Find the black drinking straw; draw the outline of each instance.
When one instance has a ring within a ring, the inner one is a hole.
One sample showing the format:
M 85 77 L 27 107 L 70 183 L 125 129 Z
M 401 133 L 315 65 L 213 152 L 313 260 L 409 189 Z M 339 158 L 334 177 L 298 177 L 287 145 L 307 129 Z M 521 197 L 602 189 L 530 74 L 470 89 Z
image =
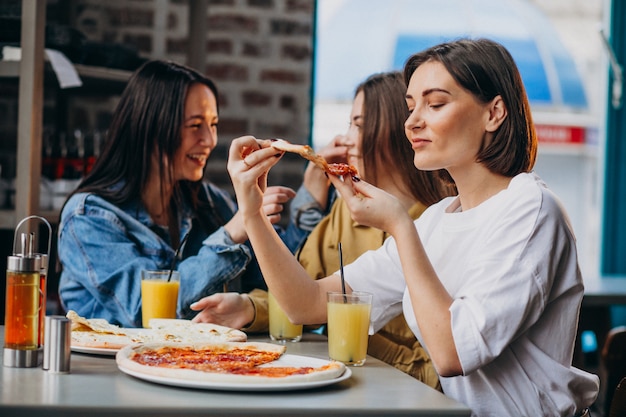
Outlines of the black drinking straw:
M 188 231 L 182 240 L 179 246 L 175 252 L 170 268 L 170 270 L 168 276 L 167 282 L 170 282 L 175 266 L 176 260 L 178 257 L 181 250 L 185 244 L 189 236 L 189 231 Z
M 343 263 L 342 246 L 341 242 L 339 242 L 338 246 L 340 265 L 340 273 L 342 290 L 344 302 L 345 304 L 347 301 L 345 285 L 344 272 Z

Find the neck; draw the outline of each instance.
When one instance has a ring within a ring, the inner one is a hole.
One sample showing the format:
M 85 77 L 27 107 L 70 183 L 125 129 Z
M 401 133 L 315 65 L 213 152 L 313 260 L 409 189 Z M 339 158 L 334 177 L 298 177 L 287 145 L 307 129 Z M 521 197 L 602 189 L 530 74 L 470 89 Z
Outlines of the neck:
M 162 185 L 160 179 L 150 180 L 142 192 L 141 198 L 145 208 L 156 223 L 164 226 L 168 226 L 170 221 L 170 202 L 173 191 L 171 186 L 165 186 L 163 190 L 161 188 Z
M 475 170 L 472 172 L 467 172 L 459 179 L 453 176 L 456 185 L 461 206 L 464 211 L 468 210 L 477 206 L 508 187 L 511 178 L 492 173 L 485 168 L 481 166 L 482 169 Z

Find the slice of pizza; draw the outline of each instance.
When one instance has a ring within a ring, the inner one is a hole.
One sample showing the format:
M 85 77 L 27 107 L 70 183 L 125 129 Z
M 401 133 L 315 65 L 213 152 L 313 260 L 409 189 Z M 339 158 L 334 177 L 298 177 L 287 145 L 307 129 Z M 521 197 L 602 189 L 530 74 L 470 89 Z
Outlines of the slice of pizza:
M 351 165 L 343 163 L 333 163 L 329 164 L 324 157 L 318 154 L 308 145 L 304 145 L 294 144 L 282 139 L 277 139 L 272 142 L 271 146 L 276 149 L 281 151 L 294 153 L 298 154 L 306 159 L 311 161 L 326 172 L 333 175 L 340 176 L 354 176 L 358 174 L 357 169 Z
M 331 379 L 341 376 L 345 370 L 345 365 L 339 362 L 307 358 L 315 363 L 324 362 L 319 366 L 306 366 L 290 363 L 288 359 L 282 361 L 286 347 L 282 345 L 260 342 L 227 342 L 208 344 L 174 344 L 170 343 L 162 344 L 157 343 L 128 346 L 119 351 L 115 358 L 121 370 L 133 374 L 147 375 L 166 379 L 215 383 L 242 383 L 246 384 L 279 383 L 308 382 Z

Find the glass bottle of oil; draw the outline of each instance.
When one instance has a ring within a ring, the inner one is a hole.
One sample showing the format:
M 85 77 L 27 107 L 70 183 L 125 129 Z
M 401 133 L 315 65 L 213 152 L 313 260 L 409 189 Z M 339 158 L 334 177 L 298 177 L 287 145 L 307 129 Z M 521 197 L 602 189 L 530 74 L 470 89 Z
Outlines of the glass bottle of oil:
M 3 361 L 4 365 L 10 367 L 37 367 L 40 362 L 39 330 L 40 312 L 42 299 L 40 285 L 41 257 L 33 254 L 33 244 L 34 234 L 22 233 L 22 244 L 21 253 L 15 253 L 7 258 L 5 318 L 5 327 Z

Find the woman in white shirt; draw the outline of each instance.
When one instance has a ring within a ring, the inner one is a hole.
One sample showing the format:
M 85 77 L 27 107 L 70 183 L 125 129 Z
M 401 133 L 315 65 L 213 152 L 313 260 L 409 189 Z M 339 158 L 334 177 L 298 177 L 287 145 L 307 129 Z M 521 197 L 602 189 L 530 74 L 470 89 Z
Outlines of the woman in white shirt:
M 348 290 L 373 292 L 372 331 L 377 331 L 388 319 L 403 311 L 410 327 L 429 352 L 447 395 L 469 406 L 475 416 L 575 416 L 595 401 L 599 386 L 598 377 L 571 367 L 580 304 L 584 288 L 578 265 L 575 238 L 565 212 L 555 196 L 532 170 L 537 152 L 537 140 L 527 96 L 518 70 L 508 50 L 493 41 L 465 39 L 438 45 L 410 57 L 403 72 L 408 86 L 406 99 L 410 114 L 404 125 L 417 168 L 426 170 L 445 169 L 459 193 L 428 208 L 414 223 L 395 198 L 356 177 L 344 180 L 331 176 L 331 180 L 348 205 L 355 221 L 387 231 L 391 236 L 379 250 L 366 253 L 344 269 Z M 268 286 L 293 322 L 317 323 L 326 321 L 326 293 L 342 288 L 338 273 L 313 282 L 283 244 L 262 212 L 262 197 L 268 171 L 279 159 L 269 143 L 249 136 L 236 139 L 231 146 L 228 166 L 249 237 Z

